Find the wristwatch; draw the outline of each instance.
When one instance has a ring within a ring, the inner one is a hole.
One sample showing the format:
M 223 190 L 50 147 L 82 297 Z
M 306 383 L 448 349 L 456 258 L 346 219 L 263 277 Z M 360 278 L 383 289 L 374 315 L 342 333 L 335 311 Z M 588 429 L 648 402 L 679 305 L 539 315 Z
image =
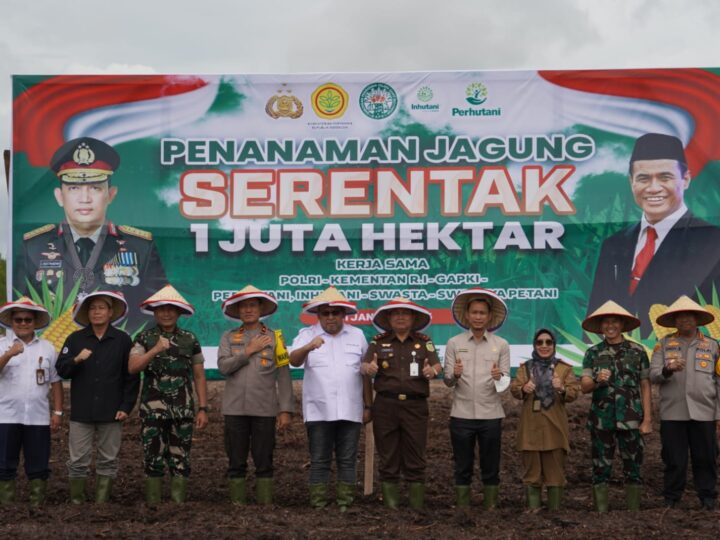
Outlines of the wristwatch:
M 53 415 L 61 417 L 65 414 L 64 413 L 62 410 L 53 410 L 52 413 Z
M 209 406 L 199 406 L 198 408 L 198 412 L 202 411 L 207 413 L 208 411 L 209 413 Z

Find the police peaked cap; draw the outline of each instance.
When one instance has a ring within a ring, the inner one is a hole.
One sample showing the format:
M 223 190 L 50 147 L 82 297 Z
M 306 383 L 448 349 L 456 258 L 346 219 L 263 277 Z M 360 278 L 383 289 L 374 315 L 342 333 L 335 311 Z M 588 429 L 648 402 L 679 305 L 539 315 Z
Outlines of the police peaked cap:
M 50 167 L 62 182 L 69 183 L 84 183 L 101 182 L 107 180 L 120 165 L 120 157 L 113 147 L 103 141 L 90 137 L 81 137 L 69 141 L 62 145 L 53 155 L 50 162 Z
M 687 165 L 687 161 L 684 150 L 683 144 L 679 138 L 669 135 L 654 133 L 648 133 L 640 137 L 636 140 L 630 160 L 631 165 L 634 161 L 645 160 L 672 159 Z

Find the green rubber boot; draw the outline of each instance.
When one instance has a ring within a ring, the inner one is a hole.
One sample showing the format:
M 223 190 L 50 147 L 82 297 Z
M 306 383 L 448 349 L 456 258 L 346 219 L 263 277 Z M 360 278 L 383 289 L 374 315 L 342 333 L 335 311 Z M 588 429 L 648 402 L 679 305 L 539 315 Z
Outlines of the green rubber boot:
M 528 511 L 529 510 L 533 511 L 541 509 L 542 504 L 541 499 L 541 494 L 542 492 L 541 487 L 529 485 L 526 485 L 526 498 Z
M 639 484 L 629 484 L 625 486 L 626 500 L 626 507 L 628 511 L 640 511 L 641 485 Z
M 108 476 L 98 475 L 96 478 L 96 489 L 95 502 L 99 504 L 103 504 L 109 502 L 112 490 L 113 478 Z
M 608 512 L 609 508 L 608 497 L 608 488 L 607 484 L 598 484 L 593 486 L 593 500 L 596 511 L 600 513 L 604 513 Z
M 383 482 L 381 486 L 384 505 L 389 508 L 393 509 L 397 509 L 399 505 L 399 489 L 397 483 L 387 482 Z
M 149 506 L 157 506 L 161 501 L 163 478 L 161 477 L 146 477 L 145 482 L 145 488 L 146 504 Z
M 40 479 L 34 479 L 29 482 L 29 500 L 30 506 L 37 507 L 43 504 L 45 500 L 47 487 L 47 481 Z
M 328 489 L 326 484 L 309 484 L 309 491 L 310 507 L 317 509 L 324 508 L 327 504 L 327 495 Z
M 256 496 L 257 504 L 264 505 L 271 505 L 273 502 L 273 478 L 257 478 L 256 481 Z
M 547 488 L 548 500 L 548 510 L 553 511 L 557 511 L 561 509 L 562 504 L 562 500 L 564 488 L 559 486 L 550 486 Z
M 424 507 L 425 489 L 425 484 L 420 482 L 411 482 L 409 485 L 409 504 L 412 509 L 416 510 L 420 510 Z
M 73 504 L 82 504 L 86 502 L 86 477 L 69 477 L 70 495 L 70 502 Z
M 229 492 L 230 502 L 235 505 L 247 505 L 246 478 L 237 478 L 229 478 Z
M 350 483 L 338 482 L 336 489 L 336 501 L 341 513 L 345 513 L 352 504 L 354 502 L 356 486 Z
M 499 487 L 500 486 L 496 485 L 483 486 L 484 497 L 483 500 L 483 508 L 486 510 L 493 510 L 497 508 L 497 504 L 499 491 Z
M 470 507 L 471 503 L 471 485 L 455 485 L 456 499 L 456 506 L 459 508 L 466 508 Z
M 187 483 L 187 478 L 182 476 L 172 476 L 170 486 L 170 498 L 172 502 L 180 504 L 184 503 L 186 499 Z
M 9 504 L 15 502 L 15 498 L 16 488 L 15 480 L 10 480 L 6 481 L 0 481 L 0 504 Z

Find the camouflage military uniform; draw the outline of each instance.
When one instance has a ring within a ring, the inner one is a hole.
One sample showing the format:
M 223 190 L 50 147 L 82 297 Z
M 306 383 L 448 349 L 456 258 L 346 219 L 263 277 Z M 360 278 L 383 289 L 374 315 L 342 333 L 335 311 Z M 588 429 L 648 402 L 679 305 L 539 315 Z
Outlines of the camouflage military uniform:
M 593 474 L 592 481 L 594 485 L 607 483 L 610 478 L 616 443 L 623 462 L 624 477 L 627 484 L 641 484 L 641 468 L 644 444 L 638 427 L 644 418 L 641 395 L 641 379 L 649 379 L 649 360 L 643 346 L 625 339 L 622 343 L 610 345 L 605 340 L 587 350 L 583 362 L 583 376 L 591 377 L 596 382 L 600 369 L 608 369 L 611 373 L 608 383 L 598 383 L 592 395 L 592 403 L 587 425 L 591 435 Z
M 160 336 L 167 338 L 171 344 L 170 348 L 152 359 L 145 369 L 141 395 L 140 416 L 142 423 L 141 433 L 144 452 L 145 473 L 149 476 L 163 476 L 166 461 L 172 476 L 188 476 L 190 473 L 189 457 L 192 437 L 194 413 L 193 384 L 193 365 L 204 361 L 200 345 L 194 333 L 178 328 L 172 333 L 165 332 L 156 326 L 142 332 L 136 339 L 133 353 L 142 354 L 155 346 Z

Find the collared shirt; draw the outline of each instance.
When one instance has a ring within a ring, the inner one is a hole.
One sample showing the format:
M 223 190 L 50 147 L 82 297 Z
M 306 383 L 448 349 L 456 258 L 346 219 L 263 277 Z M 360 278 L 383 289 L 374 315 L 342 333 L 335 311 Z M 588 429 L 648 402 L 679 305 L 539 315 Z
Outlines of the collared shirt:
M 302 348 L 319 335 L 325 343 L 319 348 L 309 352 L 304 363 L 303 393 L 302 397 L 304 421 L 334 421 L 343 420 L 362 423 L 363 409 L 362 377 L 360 373 L 361 361 L 368 347 L 367 342 L 362 331 L 345 323 L 340 332 L 334 335 L 327 334 L 318 323 L 312 326 L 301 329 L 291 346 L 291 350 Z
M 508 341 L 488 331 L 478 341 L 470 330 L 451 338 L 447 344 L 445 352 L 445 364 L 444 381 L 446 385 L 454 388 L 451 417 L 467 419 L 496 419 L 505 417 L 497 384 L 490 374 L 494 364 L 501 370 L 503 377 L 510 376 L 510 355 Z M 457 357 L 462 361 L 463 373 L 459 379 L 454 377 L 454 368 Z
M 102 226 L 97 228 L 90 236 L 86 236 L 82 235 L 75 230 L 72 226 L 69 226 L 72 235 L 73 243 L 75 243 L 81 238 L 89 238 L 95 245 L 98 241 L 102 230 Z
M 77 331 L 68 336 L 56 363 L 58 374 L 63 377 L 71 379 L 71 410 L 70 419 L 79 422 L 114 422 L 117 411 L 131 412 L 137 399 L 139 387 L 139 376 L 128 372 L 128 361 L 132 343 L 128 334 L 110 325 L 101 339 L 97 338 L 90 324 L 85 328 Z M 73 359 L 85 348 L 92 351 L 91 356 L 84 361 L 76 364 Z
M 11 358 L 0 372 L 0 423 L 31 425 L 50 425 L 50 419 L 48 393 L 51 384 L 61 380 L 55 369 L 55 350 L 49 341 L 34 336 L 30 343 L 23 343 L 24 349 L 22 353 Z M 0 356 L 8 351 L 15 342 L 22 342 L 13 334 L 0 338 Z M 42 375 L 38 372 L 39 368 L 43 371 Z
M 646 242 L 648 227 L 653 227 L 657 234 L 657 238 L 655 242 L 654 253 L 656 253 L 663 241 L 670 231 L 688 210 L 684 202 L 676 211 L 653 225 L 649 223 L 644 213 L 641 219 L 640 226 L 640 230 L 634 254 L 632 267 L 635 268 L 635 261 L 638 255 L 644 246 Z

